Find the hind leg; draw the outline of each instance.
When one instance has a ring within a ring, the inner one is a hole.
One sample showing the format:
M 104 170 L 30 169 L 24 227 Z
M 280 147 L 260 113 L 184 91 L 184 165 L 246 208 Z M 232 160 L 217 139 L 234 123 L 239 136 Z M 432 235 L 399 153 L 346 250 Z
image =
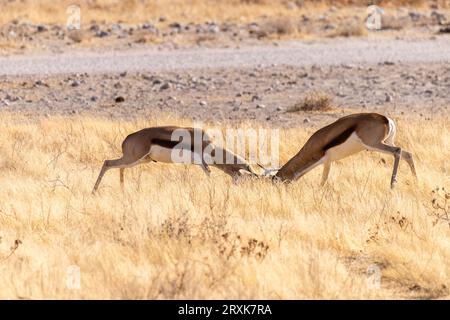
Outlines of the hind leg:
M 404 159 L 408 164 L 410 168 L 413 175 L 417 178 L 417 175 L 414 163 L 412 154 L 410 152 L 403 150 L 402 151 L 402 159 Z
M 402 150 L 402 153 L 401 158 L 407 162 L 411 170 L 412 173 L 416 178 L 417 176 L 414 163 L 412 154 L 409 152 L 405 150 Z M 386 144 L 391 146 L 395 147 L 394 140 L 395 134 L 395 130 L 385 141 Z
M 394 188 L 394 186 L 397 181 L 396 177 L 397 177 L 398 168 L 400 159 L 402 155 L 402 150 L 401 148 L 390 145 L 381 142 L 379 143 L 375 143 L 370 145 L 366 145 L 366 147 L 370 150 L 377 151 L 390 154 L 394 156 L 394 163 L 393 170 L 391 178 L 391 188 Z

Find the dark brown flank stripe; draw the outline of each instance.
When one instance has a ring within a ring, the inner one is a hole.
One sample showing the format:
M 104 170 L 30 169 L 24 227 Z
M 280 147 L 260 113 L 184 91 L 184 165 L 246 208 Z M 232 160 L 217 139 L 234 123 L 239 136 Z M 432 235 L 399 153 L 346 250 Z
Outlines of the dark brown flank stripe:
M 158 145 L 165 148 L 172 149 L 176 147 L 181 141 L 176 141 L 160 139 L 152 139 L 151 143 L 154 144 Z M 195 150 L 195 145 L 193 144 L 191 144 L 191 152 L 194 152 Z
M 356 125 L 351 127 L 350 127 L 344 131 L 339 135 L 336 137 L 326 145 L 324 146 L 323 151 L 327 151 L 327 150 L 343 143 L 344 143 L 355 130 L 356 129 Z

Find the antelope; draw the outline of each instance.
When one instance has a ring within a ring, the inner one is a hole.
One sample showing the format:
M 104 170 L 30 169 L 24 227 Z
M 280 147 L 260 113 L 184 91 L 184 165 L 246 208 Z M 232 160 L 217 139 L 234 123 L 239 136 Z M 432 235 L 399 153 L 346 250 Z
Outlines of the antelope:
M 408 164 L 414 177 L 417 177 L 412 154 L 405 150 L 394 145 L 394 140 L 396 132 L 396 125 L 392 119 L 380 114 L 374 113 L 362 113 L 345 116 L 339 119 L 333 123 L 320 129 L 313 134 L 299 152 L 277 171 L 273 178 L 275 180 L 280 180 L 286 182 L 295 181 L 319 165 L 324 164 L 321 185 L 324 185 L 328 178 L 332 162 L 342 159 L 346 157 L 364 150 L 380 152 L 393 155 L 394 159 L 393 171 L 391 178 L 391 188 L 393 188 L 397 180 L 397 174 L 400 158 L 404 159 Z
M 214 161 L 209 161 L 211 165 L 221 170 L 234 178 L 246 174 L 257 175 L 250 165 L 241 157 L 224 148 L 214 145 L 211 138 L 203 130 L 198 128 L 171 126 L 163 126 L 146 128 L 128 135 L 124 140 L 122 144 L 122 158 L 110 160 L 105 160 L 95 184 L 92 193 L 95 193 L 104 175 L 109 169 L 116 168 L 120 168 L 120 183 L 123 188 L 124 182 L 124 169 L 148 162 L 179 163 L 194 163 L 199 165 L 208 176 L 210 175 L 210 169 L 204 155 L 207 150 Z M 177 141 L 172 139 L 177 137 L 182 139 Z

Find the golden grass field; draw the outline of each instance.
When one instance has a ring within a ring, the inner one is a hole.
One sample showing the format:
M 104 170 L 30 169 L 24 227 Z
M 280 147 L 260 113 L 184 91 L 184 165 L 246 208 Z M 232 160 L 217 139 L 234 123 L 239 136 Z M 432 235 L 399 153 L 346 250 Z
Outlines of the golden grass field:
M 93 20 L 97 21 L 114 22 L 120 21 L 135 23 L 159 19 L 162 15 L 170 21 L 189 22 L 202 22 L 207 20 L 248 22 L 261 17 L 297 17 L 302 13 L 317 13 L 328 10 L 331 5 L 350 7 L 353 12 L 364 14 L 367 3 L 359 1 L 341 0 L 337 1 L 313 0 L 297 1 L 304 4 L 296 7 L 296 1 L 276 0 L 229 0 L 225 1 L 217 0 L 164 0 L 160 1 L 154 0 L 80 0 L 75 3 L 81 7 L 82 21 L 87 22 Z M 67 19 L 66 8 L 75 2 L 71 0 L 64 0 L 56 2 L 51 0 L 28 0 L 16 1 L 0 0 L 2 8 L 0 15 L 0 24 L 8 22 L 14 19 L 23 19 L 38 23 L 65 23 Z M 431 2 L 426 0 L 392 0 L 378 2 L 385 7 L 412 6 L 419 8 L 424 8 Z M 445 9 L 450 7 L 449 0 L 438 0 L 437 4 Z
M 364 152 L 333 165 L 329 181 L 324 188 L 319 186 L 321 168 L 317 168 L 296 183 L 287 186 L 260 179 L 247 178 L 236 184 L 215 168 L 208 179 L 198 166 L 148 164 L 125 170 L 125 190 L 120 189 L 118 170 L 108 170 L 96 196 L 90 193 L 104 159 L 120 156 L 120 144 L 127 134 L 145 126 L 168 124 L 191 124 L 178 118 L 140 119 L 128 122 L 87 116 L 36 118 L 32 120 L 24 116 L 2 113 L 0 139 L 0 299 L 32 298 L 167 299 L 257 299 L 436 298 L 448 298 L 450 285 L 450 225 L 432 216 L 432 190 L 437 187 L 449 188 L 450 169 L 448 147 L 450 143 L 449 117 L 430 121 L 412 117 L 397 118 L 398 144 L 414 153 L 419 178 L 416 183 L 405 163 L 401 162 L 397 187 L 393 192 L 389 187 L 392 159 L 384 155 Z M 280 130 L 281 163 L 296 153 L 312 132 L 300 127 Z M 78 265 L 81 271 L 81 289 L 67 289 L 67 271 L 70 265 Z M 368 285 L 367 268 L 375 263 L 381 270 L 381 289 Z

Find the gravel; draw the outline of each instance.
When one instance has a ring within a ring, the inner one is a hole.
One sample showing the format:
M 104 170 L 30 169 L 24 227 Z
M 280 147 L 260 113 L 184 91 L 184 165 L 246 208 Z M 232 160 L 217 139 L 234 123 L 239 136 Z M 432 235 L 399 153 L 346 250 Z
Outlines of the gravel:
M 98 73 L 134 71 L 163 71 L 206 68 L 219 68 L 285 65 L 289 66 L 328 65 L 383 64 L 418 62 L 450 62 L 450 36 L 444 35 L 432 39 L 416 40 L 388 40 L 342 39 L 338 41 L 305 42 L 295 41 L 283 43 L 278 46 L 264 46 L 236 49 L 199 49 L 164 51 L 159 51 L 152 49 L 115 52 L 106 52 L 78 51 L 60 54 L 36 55 L 0 57 L 0 75 L 40 75 L 75 73 Z

